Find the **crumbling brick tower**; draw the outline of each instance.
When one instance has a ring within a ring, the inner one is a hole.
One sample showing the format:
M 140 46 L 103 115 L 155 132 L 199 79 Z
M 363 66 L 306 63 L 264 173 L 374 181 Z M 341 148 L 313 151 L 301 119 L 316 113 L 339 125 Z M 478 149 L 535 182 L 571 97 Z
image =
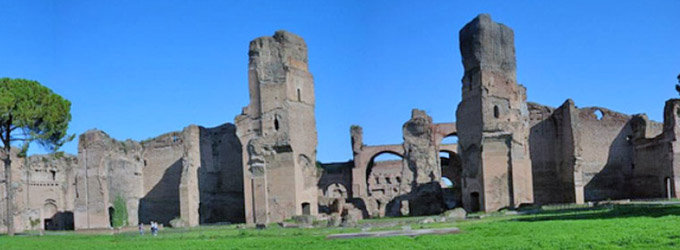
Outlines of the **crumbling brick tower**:
M 314 111 L 315 103 L 313 78 L 308 70 L 307 47 L 303 39 L 296 35 L 285 31 L 277 31 L 273 37 L 261 37 L 251 41 L 249 53 L 249 81 L 250 103 L 236 119 L 237 133 L 243 146 L 244 186 L 246 223 L 264 223 L 279 222 L 296 215 L 316 215 L 318 209 L 317 195 L 316 156 L 317 136 Z
M 525 88 L 516 82 L 516 67 L 513 31 L 505 25 L 493 22 L 489 15 L 482 14 L 471 21 L 460 31 L 460 48 L 465 72 L 462 81 L 462 100 L 457 109 L 457 124 L 463 171 L 463 205 L 469 211 L 494 211 L 506 207 L 515 207 L 522 203 L 531 203 L 533 199 L 531 168 L 528 139 L 529 130 Z

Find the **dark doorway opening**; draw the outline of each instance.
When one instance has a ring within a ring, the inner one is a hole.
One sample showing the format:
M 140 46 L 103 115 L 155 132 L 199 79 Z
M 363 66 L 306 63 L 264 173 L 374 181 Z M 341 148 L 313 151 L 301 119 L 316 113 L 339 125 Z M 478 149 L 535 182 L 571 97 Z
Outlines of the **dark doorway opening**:
M 302 211 L 303 215 L 311 215 L 311 210 L 310 210 L 311 208 L 310 203 L 306 202 L 302 203 Z
M 469 212 L 479 212 L 480 210 L 481 205 L 480 202 L 480 196 L 478 192 L 473 192 L 470 194 L 471 200 L 470 209 L 471 211 Z
M 110 207 L 109 206 L 108 211 L 110 226 L 112 227 L 114 226 L 113 223 L 113 218 L 115 211 L 116 210 L 112 207 Z

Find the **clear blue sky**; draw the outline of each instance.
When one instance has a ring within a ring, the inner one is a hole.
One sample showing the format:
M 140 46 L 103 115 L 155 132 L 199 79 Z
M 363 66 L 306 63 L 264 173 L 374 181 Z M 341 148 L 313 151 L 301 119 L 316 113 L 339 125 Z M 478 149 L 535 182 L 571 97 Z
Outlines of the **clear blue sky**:
M 529 101 L 557 106 L 570 97 L 581 107 L 596 105 L 627 113 L 647 113 L 651 119 L 661 121 L 664 100 L 677 96 L 673 86 L 680 71 L 680 1 L 508 1 L 136 1 L 0 1 L 0 76 L 38 80 L 72 102 L 71 133 L 79 134 L 91 128 L 101 129 L 118 139 L 146 139 L 193 124 L 209 127 L 229 122 L 248 104 L 247 76 L 248 42 L 256 37 L 272 35 L 276 30 L 285 29 L 302 36 L 308 44 L 310 69 L 315 78 L 317 103 L 316 114 L 319 140 L 318 159 L 325 162 L 351 159 L 349 128 L 353 123 L 364 127 L 364 139 L 367 144 L 401 143 L 402 139 L 401 125 L 410 117 L 411 108 L 425 109 L 437 122 L 454 122 L 456 106 L 460 100 L 462 68 L 458 44 L 458 30 L 479 13 L 490 13 L 493 19 L 514 28 L 518 63 L 518 80 L 527 87 Z M 63 149 L 70 153 L 78 153 L 76 139 Z M 36 144 L 31 152 L 39 153 Z

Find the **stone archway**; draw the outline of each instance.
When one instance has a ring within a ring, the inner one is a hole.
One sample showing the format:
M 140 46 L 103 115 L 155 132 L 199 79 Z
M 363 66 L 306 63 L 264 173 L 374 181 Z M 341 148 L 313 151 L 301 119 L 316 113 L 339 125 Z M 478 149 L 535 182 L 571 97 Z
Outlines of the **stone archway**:
M 56 216 L 58 212 L 58 208 L 54 202 L 53 200 L 47 200 L 43 206 L 42 211 L 43 221 L 45 230 L 54 230 L 58 229 L 58 224 L 54 219 Z
M 384 151 L 374 154 L 368 162 L 366 167 L 367 207 L 369 214 L 375 217 L 385 217 L 388 204 L 395 198 L 407 192 L 402 187 L 402 183 L 409 184 L 404 175 L 403 160 L 403 155 L 393 151 Z M 398 159 L 379 160 L 379 156 L 390 155 Z

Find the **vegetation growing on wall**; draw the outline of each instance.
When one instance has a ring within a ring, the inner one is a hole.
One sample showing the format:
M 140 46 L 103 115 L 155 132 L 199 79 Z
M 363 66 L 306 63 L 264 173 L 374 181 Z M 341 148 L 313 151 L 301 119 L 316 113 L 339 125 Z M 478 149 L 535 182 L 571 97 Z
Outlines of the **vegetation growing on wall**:
M 118 195 L 115 199 L 114 204 L 114 211 L 112 217 L 112 226 L 115 228 L 126 226 L 129 224 L 128 221 L 128 214 L 126 206 L 126 202 L 124 198 L 122 196 Z

